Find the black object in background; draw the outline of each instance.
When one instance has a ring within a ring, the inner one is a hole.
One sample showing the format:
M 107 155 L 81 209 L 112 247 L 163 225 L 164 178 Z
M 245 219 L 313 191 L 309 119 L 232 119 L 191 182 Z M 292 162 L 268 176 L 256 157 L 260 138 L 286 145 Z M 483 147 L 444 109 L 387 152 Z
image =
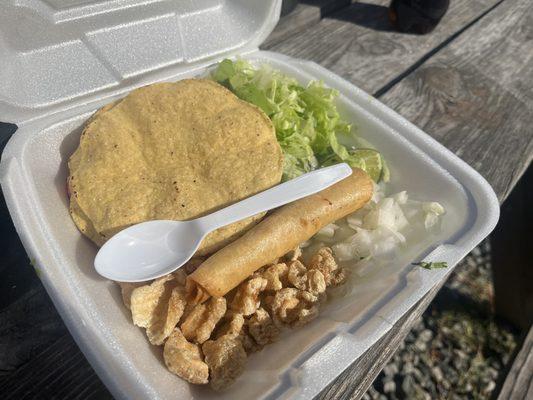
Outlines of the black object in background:
M 294 10 L 298 4 L 298 0 L 283 0 L 282 2 L 281 11 L 281 15 L 282 17 L 288 14 Z
M 400 31 L 405 32 L 423 34 L 431 32 L 440 21 L 448 9 L 450 0 L 392 0 L 389 11 L 389 17 L 394 27 Z

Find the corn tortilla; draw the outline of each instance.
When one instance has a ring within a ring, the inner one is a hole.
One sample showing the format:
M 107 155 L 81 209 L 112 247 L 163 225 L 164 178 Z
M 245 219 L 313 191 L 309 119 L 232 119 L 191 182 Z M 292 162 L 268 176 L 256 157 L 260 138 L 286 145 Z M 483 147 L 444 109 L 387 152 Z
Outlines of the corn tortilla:
M 69 161 L 69 191 L 71 195 L 70 210 L 73 220 L 81 231 L 99 245 L 119 231 L 133 224 L 154 219 L 184 220 L 199 217 L 273 186 L 281 181 L 283 157 L 270 119 L 257 107 L 241 100 L 224 87 L 210 80 L 191 79 L 172 83 L 160 83 L 137 89 L 121 100 L 107 106 L 92 117 L 83 131 L 79 146 Z M 208 236 L 201 245 L 198 255 L 211 253 L 237 237 L 261 218 L 259 215 L 217 230 Z

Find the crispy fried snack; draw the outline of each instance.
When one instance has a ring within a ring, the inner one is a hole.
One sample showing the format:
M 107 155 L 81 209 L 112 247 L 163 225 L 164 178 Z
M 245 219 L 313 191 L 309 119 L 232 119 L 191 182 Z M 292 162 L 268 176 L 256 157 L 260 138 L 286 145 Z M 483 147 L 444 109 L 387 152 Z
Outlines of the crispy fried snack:
M 284 206 L 275 211 L 241 237 L 220 250 L 210 257 L 187 278 L 187 287 L 191 300 L 198 302 L 204 301 L 210 296 L 223 296 L 260 268 L 293 249 L 299 244 L 309 239 L 322 227 L 359 209 L 371 198 L 373 187 L 372 179 L 362 170 L 354 169 L 352 175 L 322 191 Z
M 235 338 L 239 338 L 242 334 L 242 330 L 245 323 L 245 320 L 242 314 L 236 313 L 229 311 L 224 318 L 224 322 L 217 330 L 215 338 L 219 338 L 222 336 L 227 335 Z
M 99 110 L 87 123 L 82 133 L 79 146 L 68 162 L 69 171 L 70 213 L 81 232 L 100 246 L 116 233 L 130 225 L 149 220 L 186 220 L 204 215 L 267 189 L 280 182 L 283 168 L 283 154 L 277 140 L 272 122 L 260 108 L 240 99 L 226 88 L 209 79 L 186 79 L 176 82 L 164 82 L 148 85 L 134 90 L 122 99 Z M 209 234 L 201 243 L 197 254 L 210 254 L 236 238 L 256 223 L 265 213 L 223 227 Z
M 121 293 L 123 301 L 125 306 L 129 309 L 131 308 L 131 295 L 134 289 L 141 286 L 146 285 L 146 283 L 144 282 L 117 282 L 121 289 Z
M 153 281 L 150 285 L 144 285 L 133 289 L 130 298 L 130 306 L 132 314 L 133 323 L 140 327 L 147 328 L 151 325 L 156 309 L 162 304 L 167 302 L 170 297 L 172 290 L 176 285 L 172 275 L 167 275 Z
M 269 343 L 272 343 L 278 339 L 280 332 L 279 328 L 275 325 L 272 319 L 266 310 L 262 308 L 258 308 L 248 321 L 248 330 L 251 337 L 260 345 L 265 345 Z
M 259 294 L 264 291 L 267 285 L 267 280 L 261 277 L 254 277 L 244 282 L 239 286 L 231 304 L 231 309 L 235 312 L 240 313 L 246 316 L 253 314 L 258 308 L 260 304 L 259 298 Z
M 312 258 L 309 264 L 309 269 L 311 270 L 315 269 L 319 271 L 323 274 L 327 286 L 337 286 L 345 282 L 347 278 L 347 271 L 343 268 L 339 268 L 333 256 L 332 249 L 325 247 L 319 250 Z
M 230 386 L 244 370 L 246 359 L 246 353 L 242 345 L 241 341 L 228 335 L 225 335 L 216 340 L 209 340 L 203 344 L 202 349 L 205 355 L 205 361 L 209 367 L 210 375 L 210 384 L 213 389 L 218 390 L 223 390 Z
M 216 325 L 224 315 L 226 311 L 226 299 L 222 297 L 220 298 L 212 298 L 204 304 L 197 304 L 181 325 L 181 329 L 185 338 L 188 340 L 201 344 L 207 340 L 208 340 Z
M 202 354 L 199 345 L 188 342 L 179 329 L 175 329 L 167 340 L 164 346 L 163 356 L 166 366 L 171 372 L 192 383 L 197 384 L 204 384 L 208 383 L 209 370 L 207 365 L 203 360 Z
M 267 284 L 265 290 L 270 291 L 276 291 L 282 288 L 287 286 L 288 282 L 287 278 L 288 270 L 288 266 L 284 263 L 277 263 L 268 267 L 260 274 L 263 278 L 267 280 Z
M 231 300 L 229 308 L 225 297 L 212 297 L 207 302 L 196 304 L 186 302 L 186 290 L 183 285 L 187 274 L 182 270 L 155 280 L 149 284 L 143 283 L 139 285 L 121 284 L 125 303 L 130 300 L 133 319 L 138 326 L 144 327 L 151 344 L 164 345 L 163 355 L 165 363 L 171 372 L 194 384 L 210 384 L 214 390 L 222 390 L 231 385 L 244 370 L 247 355 L 261 350 L 267 345 L 279 339 L 282 327 L 297 327 L 308 323 L 318 315 L 320 305 L 325 301 L 327 287 L 342 283 L 346 274 L 336 263 L 329 248 L 321 248 L 306 266 L 300 259 L 301 254 L 293 252 L 283 258 L 288 261 L 268 265 L 255 272 L 227 297 Z
M 318 312 L 319 302 L 317 297 L 306 291 L 293 288 L 284 288 L 279 291 L 272 297 L 267 298 L 267 303 L 269 304 L 274 322 L 279 326 L 286 326 L 295 327 L 303 325 L 309 322 L 318 316 Z
M 165 339 L 170 335 L 182 316 L 184 310 L 186 305 L 185 290 L 183 286 L 175 286 L 172 290 L 170 297 L 166 303 L 163 300 L 154 311 L 150 326 L 146 330 L 147 337 L 152 344 L 157 345 L 163 344 Z

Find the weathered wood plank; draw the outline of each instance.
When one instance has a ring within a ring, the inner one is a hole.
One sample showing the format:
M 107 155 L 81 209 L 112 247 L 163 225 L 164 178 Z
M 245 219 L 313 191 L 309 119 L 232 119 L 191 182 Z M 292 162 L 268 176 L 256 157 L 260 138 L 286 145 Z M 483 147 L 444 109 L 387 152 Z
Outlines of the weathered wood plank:
M 99 399 L 112 399 L 111 395 L 99 379 L 69 334 L 62 336 L 32 360 L 31 364 L 26 365 L 18 370 L 7 379 L 0 382 L 0 392 L 5 400 L 11 399 L 15 400 L 24 399 Z
M 316 400 L 353 400 L 361 398 L 368 389 L 388 361 L 395 353 L 418 319 L 425 311 L 445 282 L 443 282 L 435 287 L 408 312 L 399 320 L 395 326 L 376 343 L 373 347 L 368 350 L 354 363 L 347 369 L 318 396 Z
M 533 398 L 533 328 L 530 328 L 523 344 L 518 354 L 515 359 L 499 394 L 498 400 L 527 400 Z
M 488 179 L 501 200 L 505 199 L 533 158 L 533 46 L 532 9 L 529 0 L 505 1 L 470 30 L 469 34 L 460 37 L 396 85 L 381 98 L 383 102 L 420 127 L 453 151 Z M 508 52 L 509 47 L 514 55 Z
M 367 0 L 363 2 L 356 2 L 328 16 L 315 25 L 275 45 L 266 44 L 263 48 L 296 57 L 314 61 L 349 80 L 370 93 L 374 93 L 410 68 L 414 64 L 463 28 L 477 19 L 493 6 L 499 0 L 460 0 L 452 1 L 449 11 L 433 32 L 424 36 L 400 33 L 392 31 L 388 18 L 388 5 L 391 0 Z
M 67 334 L 67 330 L 57 313 L 43 287 L 40 284 L 27 292 L 20 298 L 0 313 L 0 376 L 8 375 L 31 359 L 61 335 Z
M 395 86 L 383 96 L 382 100 L 454 151 L 485 176 L 493 186 L 500 200 L 504 200 L 533 157 L 533 110 L 527 97 L 528 89 L 533 87 L 533 80 L 524 79 L 522 84 L 527 86 L 519 97 L 514 91 L 517 83 L 522 79 L 520 75 L 513 77 L 511 73 L 501 76 L 502 69 L 492 64 L 505 63 L 514 71 L 524 74 L 530 73 L 527 67 L 533 54 L 533 42 L 521 32 L 528 31 L 533 13 L 528 0 L 523 0 L 501 4 L 472 28 L 468 35 L 463 35 Z M 441 287 L 434 288 L 375 345 L 328 388 L 320 396 L 324 399 L 355 399 L 360 397 L 409 331 L 413 323 L 425 310 Z M 507 40 L 521 54 L 512 60 L 493 57 L 491 47 L 504 48 Z M 523 38 L 518 44 L 517 37 Z
M 337 10 L 350 4 L 351 0 L 310 0 L 306 1 L 301 1 L 290 14 L 280 19 L 275 29 L 263 44 L 264 47 L 270 47 L 313 25 L 319 22 L 322 16 Z
M 32 358 L 60 335 L 65 334 L 66 330 L 52 303 L 31 266 L 14 227 L 8 212 L 3 195 L 0 190 L 0 234 L 3 244 L 0 248 L 0 307 L 0 378 L 8 375 Z M 12 129 L 4 124 L 0 128 L 0 137 L 8 136 Z
M 501 208 L 501 219 L 491 236 L 492 250 L 492 261 L 493 281 L 495 297 L 494 302 L 496 314 L 515 324 L 526 331 L 533 322 L 533 271 L 531 264 L 530 246 L 532 242 L 532 237 L 531 221 L 533 221 L 533 213 L 531 209 L 533 202 L 533 168 L 530 167 L 513 190 Z

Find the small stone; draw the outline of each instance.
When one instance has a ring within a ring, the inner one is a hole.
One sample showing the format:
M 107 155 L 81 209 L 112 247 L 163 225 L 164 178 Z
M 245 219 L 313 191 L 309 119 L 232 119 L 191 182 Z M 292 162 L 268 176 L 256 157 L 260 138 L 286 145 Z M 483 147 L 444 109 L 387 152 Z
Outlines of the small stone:
M 479 246 L 478 246 L 474 248 L 471 252 L 472 255 L 477 256 L 481 256 L 481 250 Z
M 411 374 L 414 369 L 414 365 L 410 362 L 406 362 L 403 367 L 403 371 L 402 372 L 407 375 L 407 374 Z
M 487 371 L 488 371 L 489 376 L 493 379 L 496 379 L 498 375 L 498 371 L 494 368 L 493 367 L 489 367 Z
M 437 366 L 438 367 L 434 367 L 431 369 L 433 377 L 434 377 L 437 382 L 441 382 L 442 381 L 444 377 L 441 369 Z
M 394 381 L 389 381 L 385 383 L 383 389 L 384 393 L 391 393 L 396 391 L 396 385 Z
M 386 365 L 383 370 L 384 374 L 388 377 L 391 377 L 398 373 L 398 365 L 395 363 L 391 363 L 387 365 Z
M 414 345 L 418 350 L 423 352 L 424 351 L 427 349 L 427 343 L 422 340 L 417 340 Z
M 468 358 L 467 354 L 460 350 L 456 349 L 457 350 L 454 350 L 455 355 L 460 358 L 463 359 L 464 359 Z
M 419 338 L 425 342 L 429 342 L 433 337 L 433 332 L 427 328 L 420 333 Z
M 419 383 L 421 383 L 423 382 L 425 377 L 423 373 L 418 369 L 414 368 L 412 373 L 413 375 Z
M 494 381 L 490 381 L 487 385 L 484 391 L 485 391 L 486 395 L 487 394 L 491 393 L 495 388 L 496 387 L 496 383 Z
M 401 387 L 405 395 L 411 397 L 411 395 L 414 391 L 414 382 L 413 378 L 409 375 L 408 375 L 404 377 Z

